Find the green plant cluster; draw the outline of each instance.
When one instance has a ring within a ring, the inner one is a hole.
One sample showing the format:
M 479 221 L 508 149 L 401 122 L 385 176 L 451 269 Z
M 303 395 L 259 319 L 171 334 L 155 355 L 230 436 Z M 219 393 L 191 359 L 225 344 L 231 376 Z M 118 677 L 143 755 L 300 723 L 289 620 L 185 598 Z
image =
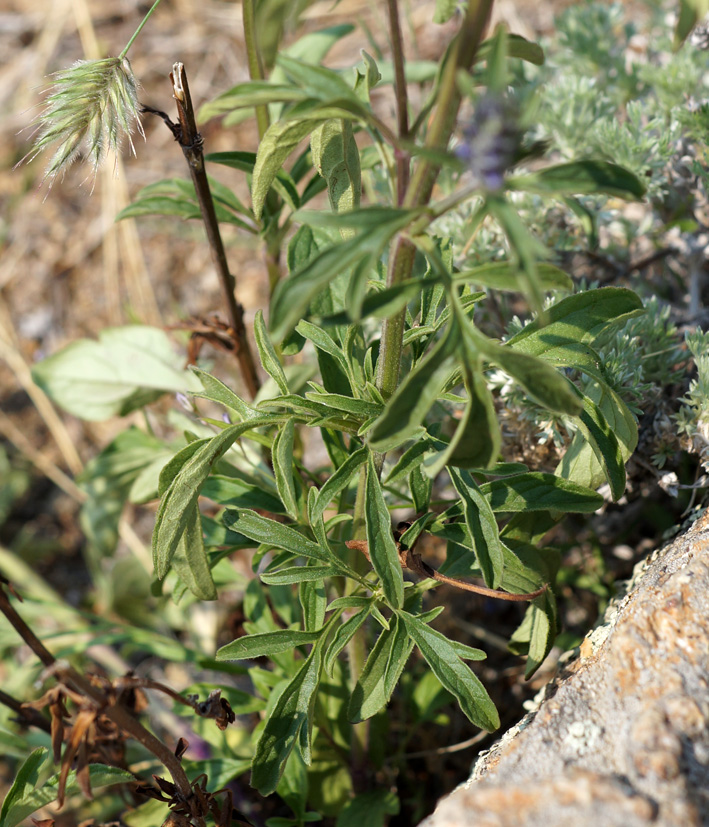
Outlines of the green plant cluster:
M 569 11 L 559 24 L 564 50 L 545 68 L 542 48 L 501 28 L 482 38 L 492 2 L 469 2 L 458 33 L 436 71 L 396 55 L 390 64 L 366 54 L 349 72 L 325 68 L 328 52 L 352 27 L 342 26 L 306 35 L 286 49 L 272 48 L 274 67 L 268 79 L 259 75 L 260 56 L 245 2 L 245 23 L 252 77 L 203 106 L 201 119 L 257 117 L 259 148 L 206 155 L 216 219 L 258 239 L 266 255 L 271 293 L 268 321 L 257 311 L 252 332 L 265 383 L 255 398 L 199 367 L 185 371 L 165 332 L 139 325 L 104 331 L 98 341 L 80 341 L 37 364 L 33 377 L 55 402 L 74 414 L 93 421 L 141 410 L 164 394 L 181 393 L 190 413 L 171 414 L 182 434 L 167 441 L 131 425 L 88 466 L 79 482 L 87 496 L 82 512 L 93 578 L 130 617 L 122 627 L 99 618 L 89 630 L 93 642 L 116 642 L 189 664 L 194 675 L 208 667 L 236 715 L 259 714 L 256 729 L 214 733 L 196 724 L 210 755 L 187 763 L 191 779 L 205 772 L 213 790 L 250 770 L 251 785 L 263 796 L 277 792 L 293 815 L 269 820 L 271 827 L 303 824 L 339 814 L 337 824 L 384 824 L 400 805 L 392 790 L 367 788 L 384 761 L 374 744 L 386 727 L 386 711 L 413 657 L 428 667 L 411 703 L 419 723 L 434 716 L 450 696 L 475 727 L 493 732 L 501 724 L 497 709 L 470 663 L 486 654 L 441 633 L 426 596 L 444 577 L 491 597 L 530 603 L 510 647 L 525 658 L 527 678 L 539 668 L 558 634 L 554 584 L 559 556 L 543 539 L 564 513 L 594 513 L 605 500 L 596 490 L 604 483 L 616 501 L 626 490 L 625 465 L 639 440 L 635 412 L 653 385 L 673 380 L 678 359 L 666 313 L 625 287 L 579 288 L 555 262 L 555 251 L 569 242 L 551 230 L 539 232 L 562 203 L 589 231 L 607 203 L 663 197 L 675 126 L 671 91 L 649 108 L 640 92 L 661 80 L 625 62 L 631 30 L 620 25 L 619 7 L 589 6 Z M 542 470 L 506 456 L 505 407 L 524 406 L 559 439 L 558 463 Z M 135 559 L 124 567 L 114 558 L 123 506 L 159 499 L 152 543 L 153 582 Z M 192 182 L 173 180 L 149 184 L 120 217 L 155 214 L 195 218 L 205 213 Z M 243 632 L 214 651 L 200 652 L 199 608 L 206 601 L 230 601 L 240 591 Z M 504 337 L 489 335 L 487 303 L 513 293 L 524 296 L 533 314 Z M 705 340 L 690 338 L 701 375 L 686 399 L 697 438 L 706 414 Z M 217 180 L 219 164 L 242 171 L 250 182 L 250 205 Z M 370 95 L 376 86 L 390 93 L 398 111 L 397 129 L 380 118 Z M 27 808 L 41 763 L 36 755 L 18 777 L 16 798 Z M 164 805 L 152 800 L 124 820 L 137 827 L 164 819 Z M 439 572 L 420 559 L 416 546 L 438 539 L 447 549 Z M 429 89 L 421 111 L 411 111 L 401 75 Z M 253 578 L 235 572 L 231 558 L 250 548 Z M 452 17 L 457 3 L 437 2 L 436 22 Z M 2 827 L 17 824 L 18 808 L 0 813 Z M 326 465 L 306 448 L 316 440 L 325 446 Z M 155 600 L 165 609 L 167 622 L 148 619 Z M 677 76 L 685 79 L 691 65 L 677 56 Z M 513 153 L 501 153 L 492 133 L 503 136 Z M 185 633 L 180 644 L 168 633 L 173 623 Z M 401 34 L 390 2 L 393 42 Z M 613 126 L 620 105 L 626 106 L 626 122 Z M 140 600 L 130 599 L 124 583 L 135 584 Z M 545 71 L 565 78 L 551 89 Z M 391 512 L 409 519 L 396 529 Z M 639 339 L 652 351 L 638 357 Z

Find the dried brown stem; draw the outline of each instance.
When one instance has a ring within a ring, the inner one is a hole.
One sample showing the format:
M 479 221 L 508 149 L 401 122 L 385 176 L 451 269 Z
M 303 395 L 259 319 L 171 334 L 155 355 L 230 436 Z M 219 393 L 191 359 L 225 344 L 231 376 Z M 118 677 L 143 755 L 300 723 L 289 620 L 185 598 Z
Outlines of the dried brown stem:
M 523 602 L 532 600 L 544 593 L 548 589 L 548 584 L 544 584 L 541 588 L 531 593 L 516 594 L 495 590 L 487 587 L 448 577 L 440 573 L 422 560 L 421 556 L 410 549 L 404 548 L 397 543 L 402 568 L 407 568 L 422 577 L 433 579 L 438 582 L 488 597 L 513 602 Z M 360 551 L 370 560 L 370 556 L 367 541 L 351 540 L 345 543 L 348 548 Z
M 260 387 L 260 381 L 243 322 L 244 310 L 235 295 L 236 281 L 229 268 L 204 163 L 203 140 L 197 129 L 195 116 L 184 66 L 179 62 L 174 64 L 171 78 L 179 119 L 179 130 L 173 130 L 186 158 L 197 196 L 213 261 L 221 282 L 235 339 L 235 352 L 244 382 L 251 397 L 255 397 Z
M 7 583 L 4 579 L 0 583 L 0 610 L 25 642 L 54 677 L 71 691 L 93 702 L 100 713 L 111 720 L 125 732 L 139 742 L 163 764 L 173 778 L 175 785 L 184 799 L 188 801 L 193 795 L 192 787 L 177 757 L 167 746 L 148 730 L 125 708 L 112 697 L 79 673 L 66 662 L 56 660 L 37 637 L 11 604 L 6 591 Z M 204 819 L 197 819 L 197 824 L 204 825 Z
M 0 689 L 0 703 L 15 712 L 18 717 L 17 721 L 26 726 L 33 726 L 49 733 L 51 730 L 50 722 L 37 710 L 27 707 Z

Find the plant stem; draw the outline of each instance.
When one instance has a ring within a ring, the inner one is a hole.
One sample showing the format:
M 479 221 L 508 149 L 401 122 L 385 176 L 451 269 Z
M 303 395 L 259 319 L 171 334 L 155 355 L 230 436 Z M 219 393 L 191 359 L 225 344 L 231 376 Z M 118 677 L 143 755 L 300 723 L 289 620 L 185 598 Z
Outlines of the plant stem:
M 244 310 L 235 295 L 236 281 L 229 268 L 205 168 L 202 137 L 197 130 L 194 112 L 184 67 L 182 63 L 175 63 L 170 75 L 180 123 L 179 141 L 188 164 L 202 215 L 212 258 L 221 282 L 235 339 L 235 352 L 247 390 L 253 399 L 260 388 L 260 380 L 248 341 L 243 320 Z
M 470 70 L 490 17 L 494 0 L 470 0 L 465 17 L 441 80 L 436 113 L 426 140 L 426 148 L 443 152 L 453 131 L 457 114 L 461 101 L 461 95 L 457 81 L 457 72 Z M 398 386 L 401 359 L 406 307 L 385 321 L 382 330 L 376 385 L 386 400 Z M 403 200 L 404 207 L 414 208 L 425 205 L 429 201 L 440 165 L 427 158 L 422 158 L 415 171 Z M 411 276 L 416 251 L 412 244 L 400 235 L 396 241 L 387 277 L 387 287 L 392 287 Z
M 52 669 L 53 675 L 76 692 L 95 703 L 100 712 L 139 742 L 158 759 L 169 772 L 176 786 L 185 800 L 189 800 L 193 794 L 192 787 L 177 756 L 161 741 L 141 724 L 132 714 L 104 692 L 100 687 L 93 684 L 69 665 L 56 660 L 13 607 L 8 598 L 4 585 L 0 584 L 0 611 L 15 629 L 23 640 L 46 667 Z
M 127 44 L 120 54 L 119 59 L 123 60 L 126 56 L 133 43 L 161 1 L 162 0 L 155 0 L 154 4 L 147 13 L 134 33 L 129 40 Z
M 264 72 L 262 60 L 257 38 L 255 18 L 255 0 L 243 0 L 242 5 L 244 35 L 250 76 L 252 80 L 264 80 Z M 261 140 L 269 125 L 269 115 L 268 106 L 264 104 L 256 107 L 256 115 L 259 137 Z
M 444 71 L 439 92 L 437 109 L 426 140 L 426 148 L 444 152 L 454 128 L 458 110 L 461 102 L 461 94 L 457 81 L 457 76 L 460 71 L 469 71 L 472 65 L 489 20 L 494 0 L 470 0 L 463 23 L 457 37 L 454 49 Z M 421 206 L 428 203 L 440 164 L 424 157 L 417 167 L 406 195 L 404 206 Z
M 398 0 L 387 0 L 390 28 L 392 53 L 395 77 L 395 90 L 397 113 L 398 136 L 402 141 L 407 138 L 409 129 L 408 124 L 408 104 L 405 71 L 405 62 L 400 24 L 398 4 Z M 397 165 L 397 205 L 402 206 L 409 182 L 410 160 L 408 153 L 400 149 L 395 150 Z

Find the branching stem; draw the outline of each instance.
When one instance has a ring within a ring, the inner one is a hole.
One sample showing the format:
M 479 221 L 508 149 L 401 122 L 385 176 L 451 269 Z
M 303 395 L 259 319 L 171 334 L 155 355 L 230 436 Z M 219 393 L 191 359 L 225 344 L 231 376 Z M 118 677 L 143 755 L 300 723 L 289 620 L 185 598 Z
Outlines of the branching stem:
M 193 793 L 191 785 L 178 758 L 167 746 L 148 730 L 122 705 L 114 702 L 104 691 L 79 673 L 67 663 L 57 661 L 38 638 L 19 614 L 9 600 L 4 583 L 0 583 L 0 611 L 15 629 L 25 643 L 56 678 L 78 694 L 92 701 L 103 714 L 141 744 L 159 760 L 168 771 L 184 799 L 189 800 Z

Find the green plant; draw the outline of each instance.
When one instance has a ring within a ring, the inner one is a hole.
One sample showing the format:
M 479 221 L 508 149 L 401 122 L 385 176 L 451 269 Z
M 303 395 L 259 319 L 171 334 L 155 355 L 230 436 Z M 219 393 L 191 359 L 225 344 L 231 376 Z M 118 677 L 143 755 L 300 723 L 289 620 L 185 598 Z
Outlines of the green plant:
M 517 62 L 543 64 L 541 48 L 500 28 L 485 40 L 492 0 L 470 0 L 420 112 L 410 111 L 406 75 L 429 69 L 405 62 L 396 0 L 387 2 L 393 62 L 385 67 L 365 52 L 351 74 L 318 66 L 345 27 L 309 35 L 277 56 L 271 77 L 265 80 L 252 2 L 246 1 L 243 16 L 252 81 L 237 85 L 203 108 L 202 117 L 255 113 L 260 139 L 257 150 L 201 155 L 184 65 L 176 64 L 171 77 L 179 123 L 159 111 L 183 147 L 193 181 L 162 181 L 146 187 L 121 217 L 155 214 L 202 217 L 222 280 L 231 327 L 216 328 L 240 359 L 242 392 L 204 370 L 178 368 L 164 333 L 138 325 L 104 332 L 100 342 L 79 342 L 36 366 L 35 379 L 54 400 L 81 416 L 98 419 L 139 410 L 167 391 L 191 394 L 190 417 L 181 416 L 182 444 L 177 447 L 133 427 L 123 433 L 91 464 L 80 481 L 87 496 L 83 514 L 97 583 L 114 548 L 122 506 L 160 498 L 153 536 L 154 598 L 190 606 L 217 599 L 243 583 L 228 562 L 234 551 L 253 548 L 253 577 L 243 589 L 244 634 L 222 645 L 210 667 L 250 678 L 231 705 L 234 712 L 260 712 L 261 722 L 237 750 L 225 739 L 211 745 L 219 754 L 202 760 L 206 774 L 225 783 L 251 768 L 251 784 L 264 796 L 277 792 L 294 814 L 269 825 L 302 824 L 343 811 L 337 824 L 353 823 L 367 807 L 381 823 L 399 807 L 391 791 L 367 789 L 380 760 L 369 752 L 369 735 L 385 726 L 385 713 L 414 650 L 428 666 L 424 687 L 414 698 L 420 719 L 436 714 L 441 697 L 452 696 L 475 727 L 491 731 L 499 726 L 498 712 L 468 661 L 482 660 L 484 652 L 447 637 L 432 625 L 441 611 L 425 607 L 426 593 L 442 582 L 490 597 L 531 604 L 511 642 L 532 676 L 556 639 L 555 553 L 542 543 L 563 513 L 593 513 L 604 500 L 595 490 L 605 482 L 614 500 L 625 490 L 625 464 L 637 444 L 637 427 L 620 355 L 624 325 L 644 313 L 641 300 L 629 288 L 608 287 L 571 292 L 572 282 L 524 212 L 555 199 L 594 213 L 593 198 L 642 199 L 647 189 L 635 173 L 619 165 L 610 133 L 601 138 L 605 157 L 538 163 L 544 148 L 532 141 L 535 114 Z M 271 292 L 268 328 L 260 310 L 253 325 L 256 351 L 269 381 L 259 388 L 218 229 L 221 221 L 261 240 Z M 504 408 L 513 394 L 567 435 L 556 468 L 538 470 L 505 458 Z M 503 342 L 485 333 L 485 291 L 523 293 L 536 316 Z M 152 794 L 194 823 L 229 823 L 226 809 L 180 810 L 185 799 L 214 801 L 214 792 L 178 770 Z M 250 180 L 251 206 L 206 174 L 205 162 L 240 169 Z M 371 106 L 370 91 L 383 82 L 393 84 L 397 127 L 384 121 Z M 446 542 L 446 559 L 437 571 L 417 551 L 431 537 Z M 314 463 L 306 445 L 311 431 L 323 442 L 329 461 Z M 78 704 L 84 687 L 74 673 L 60 676 Z M 450 18 L 457 4 L 437 3 L 436 22 Z M 204 667 L 187 645 L 177 648 L 178 656 Z M 326 209 L 305 209 L 325 189 Z M 394 529 L 391 512 L 405 512 L 409 520 Z M 628 130 L 642 128 L 631 108 Z M 607 58 L 584 52 L 596 65 Z M 129 625 L 120 634 L 140 638 Z

